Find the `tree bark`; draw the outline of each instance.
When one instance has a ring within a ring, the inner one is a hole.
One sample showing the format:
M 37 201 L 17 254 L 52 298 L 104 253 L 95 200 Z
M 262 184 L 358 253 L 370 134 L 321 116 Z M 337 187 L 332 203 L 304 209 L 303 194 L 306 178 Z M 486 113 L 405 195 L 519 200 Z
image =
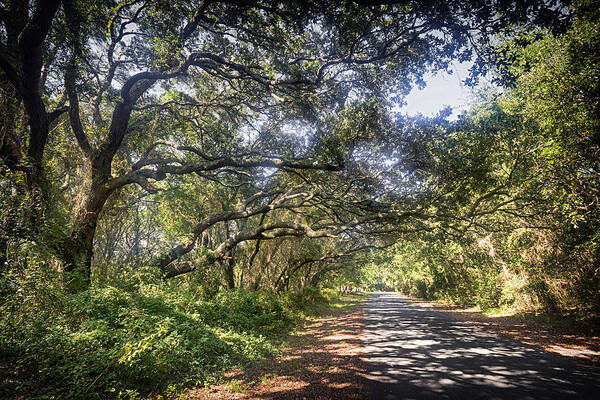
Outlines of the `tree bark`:
M 234 252 L 232 249 L 229 253 L 229 258 L 223 262 L 225 279 L 225 283 L 228 289 L 231 290 L 235 289 L 236 285 L 235 284 L 235 276 L 234 271 L 235 263 Z
M 93 243 L 97 225 L 100 214 L 111 192 L 102 181 L 92 178 L 92 182 L 86 199 L 78 212 L 69 236 L 65 238 L 61 250 L 61 257 L 64 264 L 63 271 L 65 283 L 68 290 L 75 292 L 85 290 L 89 285 L 91 281 L 91 267 L 93 255 Z

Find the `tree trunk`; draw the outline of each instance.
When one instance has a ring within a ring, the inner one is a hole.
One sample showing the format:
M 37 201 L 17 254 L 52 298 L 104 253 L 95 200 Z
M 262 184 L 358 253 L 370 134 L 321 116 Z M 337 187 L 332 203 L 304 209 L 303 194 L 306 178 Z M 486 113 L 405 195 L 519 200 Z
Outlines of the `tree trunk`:
M 260 287 L 260 286 L 262 279 L 262 274 L 260 271 L 251 285 L 251 290 L 253 291 L 257 291 Z
M 7 263 L 8 261 L 7 257 L 8 249 L 8 240 L 7 236 L 3 235 L 0 235 L 0 279 L 4 276 L 7 271 L 8 267 Z
M 93 255 L 93 243 L 99 216 L 110 194 L 103 180 L 93 179 L 86 199 L 78 212 L 70 234 L 64 241 L 60 253 L 61 258 L 64 264 L 63 269 L 63 278 L 65 283 L 65 287 L 70 291 L 77 292 L 87 289 L 91 281 L 91 267 Z
M 235 289 L 235 283 L 234 270 L 235 262 L 234 253 L 232 249 L 229 253 L 229 257 L 223 263 L 224 268 L 225 282 L 228 289 L 231 290 Z

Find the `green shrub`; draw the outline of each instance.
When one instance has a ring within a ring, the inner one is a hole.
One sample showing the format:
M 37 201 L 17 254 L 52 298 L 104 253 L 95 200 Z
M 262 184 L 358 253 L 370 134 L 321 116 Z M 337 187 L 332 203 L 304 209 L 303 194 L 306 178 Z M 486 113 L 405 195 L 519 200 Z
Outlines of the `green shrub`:
M 277 296 L 268 293 L 235 291 L 219 293 L 212 301 L 203 301 L 190 290 L 182 290 L 154 282 L 149 285 L 139 284 L 135 289 L 129 284 L 126 288 L 108 287 L 95 288 L 79 294 L 67 294 L 54 287 L 51 294 L 39 295 L 48 287 L 38 286 L 36 291 L 20 291 L 1 306 L 3 317 L 0 321 L 0 357 L 10 370 L 3 379 L 0 395 L 25 395 L 29 398 L 99 398 L 134 397 L 159 391 L 171 385 L 199 384 L 225 368 L 247 362 L 277 351 L 272 339 L 292 328 L 292 316 Z
M 308 287 L 303 290 L 298 292 L 291 292 L 285 295 L 285 302 L 288 308 L 297 312 L 306 312 L 318 305 L 327 304 L 331 301 L 320 289 L 312 287 Z
M 232 329 L 243 332 L 250 332 L 270 336 L 281 334 L 290 329 L 293 320 L 290 310 L 286 310 L 280 299 L 276 295 L 265 292 L 247 292 L 239 290 L 220 292 L 212 301 L 198 301 L 195 305 L 195 311 L 201 320 L 209 325 Z

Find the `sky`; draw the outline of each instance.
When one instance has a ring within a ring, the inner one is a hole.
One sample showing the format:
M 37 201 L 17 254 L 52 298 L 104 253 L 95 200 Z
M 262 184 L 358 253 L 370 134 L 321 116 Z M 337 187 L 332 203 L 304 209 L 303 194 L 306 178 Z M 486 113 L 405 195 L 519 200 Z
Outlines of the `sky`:
M 450 119 L 455 119 L 458 114 L 466 108 L 470 91 L 468 87 L 464 87 L 462 82 L 468 75 L 468 69 L 471 63 L 455 63 L 452 67 L 454 73 L 450 73 L 442 71 L 435 74 L 429 73 L 425 74 L 424 79 L 426 83 L 426 87 L 422 89 L 415 87 L 405 99 L 406 104 L 398 110 L 411 116 L 419 114 L 426 116 L 432 116 L 447 106 L 451 106 L 453 110 L 452 115 Z

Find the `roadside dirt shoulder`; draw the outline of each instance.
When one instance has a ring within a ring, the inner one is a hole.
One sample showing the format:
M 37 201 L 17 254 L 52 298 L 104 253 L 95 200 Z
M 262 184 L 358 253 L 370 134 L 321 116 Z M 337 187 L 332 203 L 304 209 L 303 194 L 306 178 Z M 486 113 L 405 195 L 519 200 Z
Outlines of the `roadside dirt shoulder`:
M 361 348 L 360 337 L 363 326 L 363 303 L 350 308 L 334 310 L 331 314 L 325 317 L 307 321 L 302 328 L 289 337 L 288 344 L 281 352 L 281 356 L 267 359 L 244 371 L 233 371 L 226 376 L 228 383 L 205 389 L 199 389 L 188 392 L 185 398 L 190 399 L 360 399 L 366 398 L 366 387 L 363 376 L 365 371 L 364 364 L 360 357 Z

